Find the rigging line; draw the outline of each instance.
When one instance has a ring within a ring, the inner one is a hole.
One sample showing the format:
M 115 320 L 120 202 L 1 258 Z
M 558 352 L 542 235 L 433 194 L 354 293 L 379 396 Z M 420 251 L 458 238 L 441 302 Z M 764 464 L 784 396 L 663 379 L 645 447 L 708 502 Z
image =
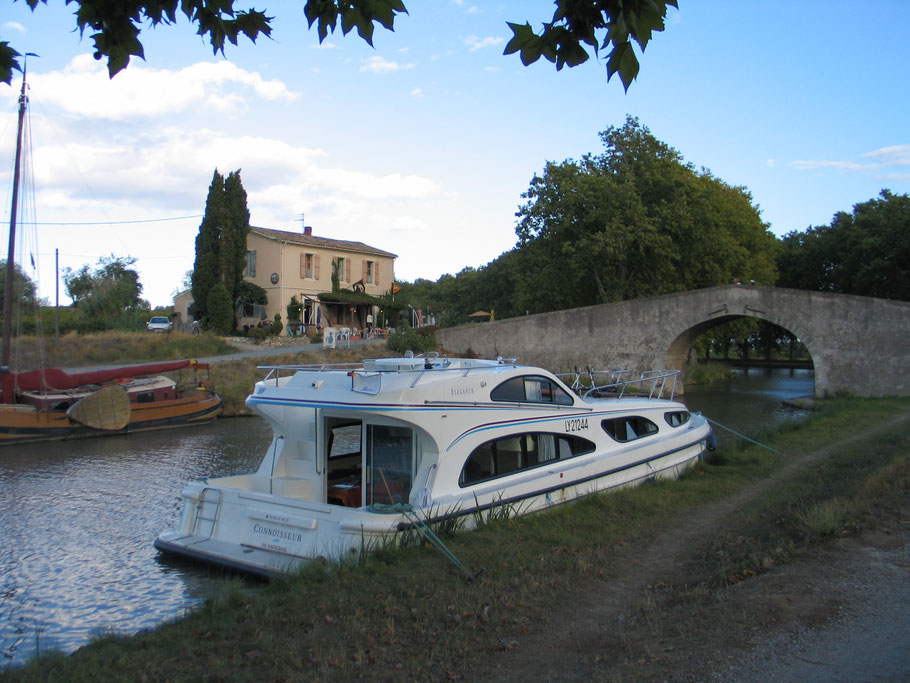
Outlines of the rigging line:
M 148 223 L 172 221 L 203 217 L 203 213 L 196 215 L 191 215 L 175 217 L 151 219 L 143 219 L 116 221 L 100 221 L 78 222 L 38 222 L 32 224 L 38 226 L 90 226 L 97 225 L 97 226 L 126 224 Z
M 54 121 L 47 113 L 39 100 L 38 105 L 39 109 L 44 116 L 44 119 L 50 127 L 79 176 L 88 192 L 98 205 L 98 209 L 103 215 L 105 213 L 103 206 L 86 179 L 59 130 L 55 125 Z M 123 243 L 122 237 L 115 231 L 115 237 L 120 242 L 125 251 L 127 246 Z

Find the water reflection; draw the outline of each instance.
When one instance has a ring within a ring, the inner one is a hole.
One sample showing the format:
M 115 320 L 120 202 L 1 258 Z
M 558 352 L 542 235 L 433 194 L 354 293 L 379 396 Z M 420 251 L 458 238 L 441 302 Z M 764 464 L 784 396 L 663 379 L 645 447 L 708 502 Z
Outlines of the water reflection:
M 186 482 L 215 474 L 232 474 L 256 469 L 271 435 L 263 420 L 252 418 L 221 421 L 210 427 L 160 431 L 139 435 L 16 447 L 0 450 L 0 609 L 0 650 L 7 661 L 20 662 L 38 650 L 55 648 L 70 652 L 85 642 L 93 632 L 112 631 L 130 633 L 159 624 L 201 601 L 219 579 L 203 568 L 158 562 L 152 543 L 157 534 L 177 523 L 180 510 L 176 496 Z
M 803 419 L 808 412 L 783 405 L 783 400 L 814 394 L 814 371 L 810 369 L 762 368 L 734 368 L 733 376 L 724 381 L 705 386 L 686 386 L 684 400 L 690 410 L 699 411 L 718 423 L 754 438 L 782 423 L 793 420 Z M 721 443 L 738 438 L 723 429 L 715 428 L 715 433 Z

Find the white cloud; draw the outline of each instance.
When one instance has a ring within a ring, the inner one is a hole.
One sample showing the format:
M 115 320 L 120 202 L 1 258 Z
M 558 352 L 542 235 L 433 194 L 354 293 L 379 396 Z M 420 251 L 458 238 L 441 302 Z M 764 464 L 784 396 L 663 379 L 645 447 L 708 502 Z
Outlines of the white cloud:
M 910 166 L 910 145 L 896 145 L 878 149 L 874 151 L 863 154 L 862 157 L 871 159 L 883 166 Z
M 404 64 L 394 61 L 387 60 L 380 56 L 373 56 L 364 60 L 360 68 L 361 71 L 367 71 L 380 74 L 389 73 L 405 70 L 414 69 L 414 64 L 410 63 Z
M 843 161 L 805 160 L 791 161 L 789 165 L 798 170 L 832 169 L 844 172 L 853 172 L 869 170 L 877 166 L 873 164 L 862 164 L 854 162 Z
M 799 170 L 833 169 L 844 173 L 851 172 L 862 172 L 886 167 L 903 166 L 910 166 L 910 145 L 893 145 L 862 154 L 861 158 L 870 160 L 870 163 L 863 163 L 852 161 L 799 160 L 790 162 L 789 166 Z M 879 176 L 879 178 L 901 180 L 905 178 L 907 174 L 890 174 Z
M 44 104 L 57 104 L 70 114 L 100 119 L 121 120 L 152 117 L 166 113 L 173 114 L 202 104 L 221 110 L 235 110 L 255 99 L 270 101 L 296 101 L 301 94 L 289 90 L 280 80 L 263 80 L 258 73 L 246 71 L 228 62 L 201 62 L 176 71 L 147 68 L 134 60 L 128 69 L 109 80 L 105 66 L 86 54 L 75 57 L 64 70 L 34 76 L 30 81 L 33 97 L 39 97 Z
M 18 32 L 22 34 L 27 33 L 25 28 L 21 23 L 10 21 L 5 23 L 1 26 L 6 30 L 10 30 Z
M 421 88 L 417 86 L 416 86 L 414 87 L 413 87 L 410 93 L 413 97 L 421 97 L 423 96 L 423 92 Z
M 464 44 L 468 46 L 470 52 L 472 52 L 489 47 L 497 46 L 505 42 L 504 37 L 499 37 L 491 36 L 483 38 L 473 35 L 464 39 Z

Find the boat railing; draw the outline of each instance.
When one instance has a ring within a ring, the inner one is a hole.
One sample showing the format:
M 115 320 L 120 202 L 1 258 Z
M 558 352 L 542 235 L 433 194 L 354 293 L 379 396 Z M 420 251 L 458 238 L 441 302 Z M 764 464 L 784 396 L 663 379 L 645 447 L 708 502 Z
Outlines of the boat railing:
M 621 398 L 627 394 L 652 398 L 665 398 L 671 401 L 675 396 L 677 379 L 682 372 L 678 370 L 651 370 L 642 372 L 638 378 L 626 378 L 630 371 L 617 369 L 605 370 L 595 370 L 587 367 L 582 370 L 575 368 L 574 372 L 556 374 L 576 393 L 585 398 L 591 397 L 600 398 Z
M 433 351 L 425 357 L 424 354 L 405 356 L 408 360 L 419 359 L 423 362 L 413 363 L 409 366 L 393 365 L 386 367 L 367 368 L 363 362 L 269 365 L 256 366 L 261 370 L 268 371 L 262 382 L 273 380 L 276 387 L 284 373 L 295 373 L 299 371 L 312 372 L 344 372 L 351 377 L 352 391 L 375 395 L 381 391 L 382 376 L 387 374 L 406 373 L 414 373 L 414 378 L 410 386 L 415 387 L 430 371 L 434 374 L 444 372 L 459 373 L 463 376 L 481 370 L 489 370 L 491 366 L 490 361 L 479 361 L 474 364 L 473 359 L 460 359 L 455 363 Z M 498 357 L 496 365 L 517 365 L 517 359 Z

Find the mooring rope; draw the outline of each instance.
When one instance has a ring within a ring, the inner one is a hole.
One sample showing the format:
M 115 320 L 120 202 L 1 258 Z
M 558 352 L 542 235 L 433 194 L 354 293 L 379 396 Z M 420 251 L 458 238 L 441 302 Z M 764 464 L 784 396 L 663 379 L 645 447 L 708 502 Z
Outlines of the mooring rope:
M 777 450 L 745 435 L 731 428 L 721 424 L 710 418 L 704 416 L 708 422 L 729 432 L 745 440 L 779 455 L 784 456 L 784 454 Z
M 467 567 L 445 544 L 439 536 L 435 534 L 426 522 L 419 517 L 410 504 L 374 504 L 370 506 L 375 512 L 388 513 L 400 512 L 412 522 L 415 529 L 432 545 L 438 550 L 454 565 L 458 568 L 472 581 L 480 574 L 473 574 Z

